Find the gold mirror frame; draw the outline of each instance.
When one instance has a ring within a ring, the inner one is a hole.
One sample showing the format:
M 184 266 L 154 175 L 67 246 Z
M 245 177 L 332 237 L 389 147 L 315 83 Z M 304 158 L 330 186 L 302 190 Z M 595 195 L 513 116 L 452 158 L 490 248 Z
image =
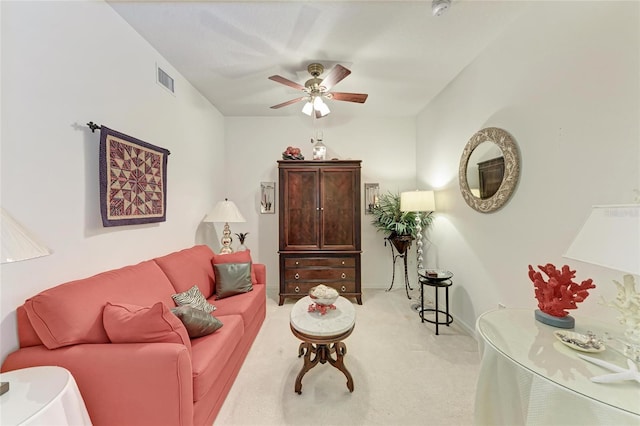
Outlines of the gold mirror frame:
M 502 207 L 509 200 L 513 193 L 518 182 L 520 171 L 520 160 L 518 148 L 510 134 L 501 128 L 490 127 L 481 130 L 474 134 L 465 146 L 461 159 L 459 169 L 459 179 L 460 189 L 466 203 L 475 210 L 484 213 L 494 212 Z M 497 191 L 491 197 L 484 199 L 479 198 L 472 194 L 467 179 L 467 168 L 470 157 L 475 148 L 482 143 L 487 141 L 493 142 L 501 149 L 504 159 L 504 175 L 501 183 Z

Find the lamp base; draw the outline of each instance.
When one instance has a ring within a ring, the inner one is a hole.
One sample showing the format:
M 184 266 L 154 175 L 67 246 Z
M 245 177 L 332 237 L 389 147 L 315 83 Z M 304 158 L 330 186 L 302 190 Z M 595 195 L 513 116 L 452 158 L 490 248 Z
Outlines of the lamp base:
M 228 222 L 224 224 L 223 233 L 223 238 L 222 236 L 221 241 L 222 247 L 220 253 L 222 254 L 226 254 L 233 253 L 233 248 L 232 250 L 231 245 L 232 241 L 230 228 Z
M 535 319 L 540 322 L 554 327 L 566 329 L 571 329 L 575 327 L 575 319 L 569 315 L 562 317 L 557 317 L 547 314 L 540 310 L 535 310 Z

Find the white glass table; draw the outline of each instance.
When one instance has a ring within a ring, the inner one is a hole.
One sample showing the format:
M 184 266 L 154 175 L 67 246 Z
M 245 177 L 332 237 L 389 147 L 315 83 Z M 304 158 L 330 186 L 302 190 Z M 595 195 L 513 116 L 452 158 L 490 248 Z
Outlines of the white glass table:
M 354 389 L 353 378 L 344 364 L 343 358 L 346 353 L 346 346 L 342 341 L 351 334 L 355 326 L 355 310 L 352 303 L 343 297 L 339 297 L 334 304 L 335 309 L 328 309 L 324 315 L 317 311 L 309 313 L 309 306 L 315 304 L 310 297 L 306 296 L 296 302 L 292 309 L 290 316 L 290 326 L 292 333 L 302 341 L 299 347 L 299 357 L 304 356 L 304 364 L 297 377 L 294 390 L 299 394 L 301 393 L 303 375 L 319 363 L 323 364 L 328 362 L 343 373 L 347 379 L 347 387 L 351 393 Z
M 534 309 L 499 309 L 482 314 L 475 323 L 480 339 L 482 362 L 476 393 L 475 420 L 476 425 L 526 424 L 531 425 L 595 425 L 640 425 L 640 384 L 634 381 L 607 383 L 593 383 L 590 378 L 612 372 L 577 357 L 579 353 L 606 361 L 625 368 L 628 360 L 618 352 L 610 349 L 597 353 L 585 353 L 576 351 L 563 344 L 552 333 L 560 329 L 543 324 L 534 320 Z M 591 330 L 598 335 L 619 331 L 595 320 L 578 316 L 572 313 L 576 320 L 575 332 L 584 334 Z
M 81 426 L 92 425 L 83 400 L 73 377 L 69 371 L 61 367 L 53 366 L 40 366 L 16 370 L 0 374 L 0 381 L 9 382 L 10 388 L 6 393 L 0 396 L 0 425 L 10 425 L 51 426 L 76 425 Z

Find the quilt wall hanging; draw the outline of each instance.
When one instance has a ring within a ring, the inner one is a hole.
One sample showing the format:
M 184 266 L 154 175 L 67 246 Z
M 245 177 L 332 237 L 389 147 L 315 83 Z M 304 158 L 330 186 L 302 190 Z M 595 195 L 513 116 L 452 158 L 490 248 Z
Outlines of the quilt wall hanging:
M 100 130 L 99 172 L 100 176 L 100 201 L 103 226 L 108 227 L 115 226 L 161 222 L 166 220 L 167 159 L 169 151 L 108 128 L 101 125 Z

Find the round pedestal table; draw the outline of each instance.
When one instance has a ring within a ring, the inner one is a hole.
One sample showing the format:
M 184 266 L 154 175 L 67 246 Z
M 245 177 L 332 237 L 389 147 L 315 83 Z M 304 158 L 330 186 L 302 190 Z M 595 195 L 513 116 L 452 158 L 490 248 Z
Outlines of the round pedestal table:
M 92 425 L 83 400 L 73 377 L 69 371 L 61 367 L 53 366 L 38 366 L 11 371 L 0 374 L 0 381 L 9 383 L 9 390 L 0 396 L 0 423 L 4 426 L 14 425 L 47 426 L 53 425 L 60 426 L 70 425 L 79 426 Z

